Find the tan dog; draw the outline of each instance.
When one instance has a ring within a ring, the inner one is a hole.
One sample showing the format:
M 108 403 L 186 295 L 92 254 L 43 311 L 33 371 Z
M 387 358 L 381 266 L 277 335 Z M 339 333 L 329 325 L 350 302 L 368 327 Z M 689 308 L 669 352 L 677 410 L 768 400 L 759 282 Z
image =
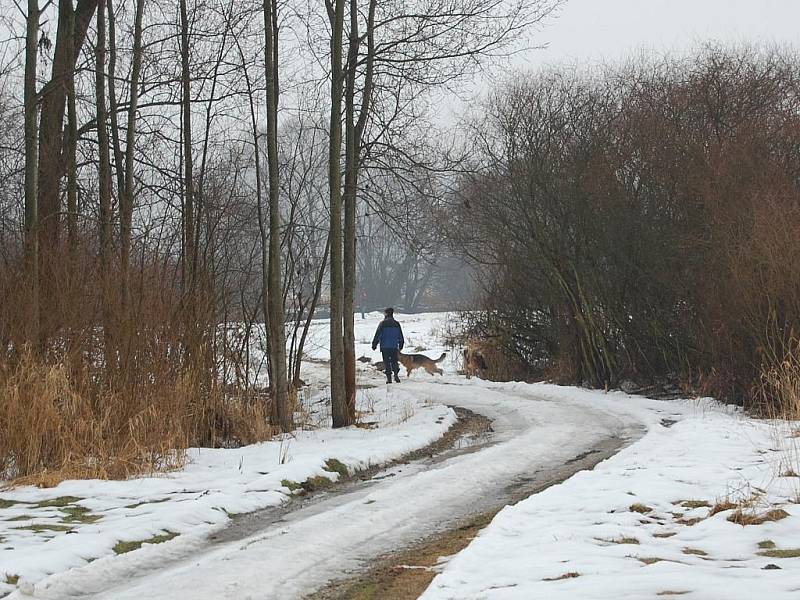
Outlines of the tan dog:
M 422 368 L 432 375 L 436 374 L 443 375 L 443 371 L 436 366 L 441 361 L 446 357 L 446 353 L 442 353 L 438 359 L 434 360 L 422 354 L 407 354 L 399 353 L 399 361 L 407 370 L 408 377 L 415 368 Z
M 487 370 L 487 364 L 484 355 L 483 344 L 475 340 L 469 340 L 463 351 L 464 367 L 464 371 L 468 379 L 475 375 L 479 378 L 483 378 Z

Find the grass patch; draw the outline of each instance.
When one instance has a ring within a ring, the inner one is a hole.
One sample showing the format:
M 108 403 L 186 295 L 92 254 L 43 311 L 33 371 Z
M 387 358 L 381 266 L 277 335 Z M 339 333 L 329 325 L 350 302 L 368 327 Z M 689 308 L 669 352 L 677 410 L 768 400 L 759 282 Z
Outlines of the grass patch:
M 641 514 L 646 514 L 652 512 L 652 508 L 641 503 L 635 503 L 630 506 L 629 509 L 631 512 L 635 512 Z
M 620 545 L 639 545 L 640 543 L 638 539 L 631 537 L 622 537 L 609 540 L 600 540 L 608 543 Z
M 674 591 L 669 590 L 657 593 L 657 596 L 675 596 L 684 595 L 690 593 L 689 591 Z
M 34 516 L 30 515 L 23 514 L 18 516 L 7 519 L 4 520 L 7 522 L 15 522 L 31 520 L 35 518 Z
M 59 510 L 67 515 L 62 520 L 63 523 L 73 523 L 92 524 L 102 519 L 101 515 L 92 514 L 90 509 L 80 506 L 68 506 Z
M 774 549 L 777 547 L 774 541 L 769 540 L 765 540 L 758 543 L 758 547 L 763 550 L 767 550 Z
M 308 492 L 312 492 L 328 488 L 333 484 L 332 480 L 326 477 L 322 476 L 315 476 L 310 478 L 301 484 L 304 490 Z
M 708 502 L 704 501 L 694 500 L 686 500 L 688 501 L 681 502 L 680 505 L 685 508 L 691 509 L 704 508 L 711 508 L 711 506 Z
M 333 458 L 328 458 L 325 462 L 324 470 L 337 473 L 343 478 L 347 477 L 349 473 L 347 466 L 337 459 Z
M 62 496 L 54 499 L 42 501 L 34 505 L 38 508 L 56 507 L 58 508 L 65 507 L 71 504 L 74 504 L 82 499 L 82 498 L 71 496 Z
M 704 520 L 704 518 L 698 517 L 694 517 L 692 518 L 681 518 L 676 520 L 676 524 L 677 523 L 687 526 L 693 526 L 700 522 Z
M 37 533 L 41 533 L 46 531 L 57 532 L 67 532 L 72 531 L 71 527 L 65 525 L 49 524 L 33 524 L 27 526 L 17 527 L 13 528 L 19 530 L 26 530 L 33 531 Z
M 796 471 L 794 469 L 790 468 L 782 473 L 780 477 L 789 478 L 795 478 L 800 477 Z
M 716 503 L 711 509 L 709 513 L 709 517 L 713 516 L 719 513 L 724 511 L 736 509 L 738 505 L 728 500 L 724 500 Z
M 758 553 L 757 555 L 772 558 L 800 558 L 800 548 L 795 549 L 789 549 L 785 550 L 775 549 L 765 550 Z
M 4 579 L 5 583 L 9 584 L 10 585 L 17 585 L 21 576 L 14 574 L 5 574 Z
M 132 541 L 119 541 L 113 548 L 114 552 L 118 555 L 140 549 L 143 544 L 158 544 L 166 542 L 178 536 L 178 534 L 167 530 L 166 532 L 144 540 Z
M 728 521 L 745 526 L 750 525 L 760 525 L 767 522 L 773 522 L 781 520 L 790 516 L 784 509 L 774 509 L 762 514 L 758 514 L 742 511 L 741 508 L 728 517 Z
M 4 509 L 12 507 L 21 503 L 15 501 L 9 500 L 2 498 L 0 498 L 0 509 Z
M 303 487 L 300 483 L 290 480 L 284 479 L 280 482 L 282 486 L 288 488 L 292 492 L 294 492 L 303 489 Z
M 656 557 L 636 557 L 639 561 L 648 566 L 660 562 L 664 562 L 668 559 L 663 559 Z
M 569 572 L 560 576 L 552 578 L 546 578 L 542 581 L 557 581 L 576 578 L 580 577 L 580 573 L 574 572 Z
M 659 533 L 655 533 L 654 532 L 653 537 L 660 538 L 668 538 L 672 537 L 676 535 L 676 532 L 661 532 Z
M 683 554 L 689 555 L 704 556 L 708 556 L 708 553 L 704 551 L 699 549 L 691 548 L 688 547 L 683 549 Z

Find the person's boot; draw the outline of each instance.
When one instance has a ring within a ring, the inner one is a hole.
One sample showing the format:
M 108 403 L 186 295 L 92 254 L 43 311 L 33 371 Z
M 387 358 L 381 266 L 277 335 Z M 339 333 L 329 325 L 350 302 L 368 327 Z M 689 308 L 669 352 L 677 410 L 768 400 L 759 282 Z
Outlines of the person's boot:
M 393 383 L 392 382 L 392 379 L 390 375 L 387 375 L 387 379 L 386 383 L 389 384 Z
M 394 379 L 395 383 L 400 383 L 399 375 L 398 373 L 394 373 Z

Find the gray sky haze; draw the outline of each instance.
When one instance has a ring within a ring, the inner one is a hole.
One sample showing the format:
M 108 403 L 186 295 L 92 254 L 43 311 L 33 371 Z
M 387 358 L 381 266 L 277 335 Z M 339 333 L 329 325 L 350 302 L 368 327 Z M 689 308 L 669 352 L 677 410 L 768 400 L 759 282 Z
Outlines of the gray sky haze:
M 578 63 L 621 60 L 640 50 L 669 51 L 681 52 L 706 41 L 795 43 L 800 39 L 800 0 L 567 0 L 558 17 L 547 23 L 535 38 L 537 42 L 549 44 L 545 50 L 532 50 L 515 59 L 515 64 L 527 64 L 533 67 L 558 62 Z

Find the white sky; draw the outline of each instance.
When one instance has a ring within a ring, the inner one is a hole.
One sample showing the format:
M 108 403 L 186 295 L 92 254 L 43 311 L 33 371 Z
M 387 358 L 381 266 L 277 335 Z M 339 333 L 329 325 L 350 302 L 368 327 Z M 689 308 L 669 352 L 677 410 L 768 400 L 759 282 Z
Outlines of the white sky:
M 643 49 L 659 51 L 673 50 L 679 52 L 707 40 L 736 42 L 749 41 L 763 41 L 783 43 L 800 43 L 800 0 L 567 0 L 558 17 L 545 26 L 535 38 L 536 42 L 549 43 L 548 49 L 527 52 L 524 57 L 517 57 L 514 62 L 534 67 L 549 63 L 570 62 L 615 61 Z

